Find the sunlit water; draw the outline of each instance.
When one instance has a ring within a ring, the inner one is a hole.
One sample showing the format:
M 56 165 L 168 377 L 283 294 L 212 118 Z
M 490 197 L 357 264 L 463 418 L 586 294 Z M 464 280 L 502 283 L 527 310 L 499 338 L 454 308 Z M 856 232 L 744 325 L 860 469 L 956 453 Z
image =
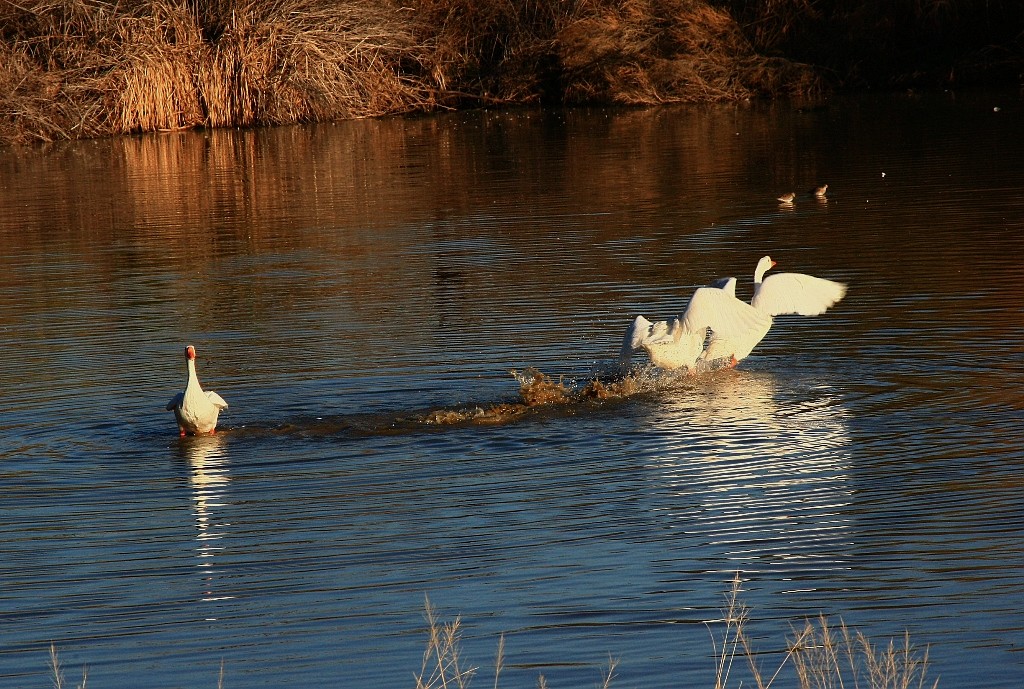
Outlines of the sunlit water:
M 499 635 L 505 634 L 504 687 L 595 686 L 610 656 L 619 660 L 614 687 L 712 687 L 722 596 L 739 570 L 756 646 L 774 667 L 793 627 L 820 613 L 846 621 L 881 644 L 904 634 L 930 650 L 930 675 L 946 687 L 1017 688 L 1024 668 L 1024 291 L 1024 106 L 1015 93 L 836 100 L 805 109 L 789 104 L 662 109 L 487 112 L 254 131 L 181 133 L 85 142 L 0 155 L 0 444 L 0 687 L 48 687 L 48 647 L 56 644 L 69 684 L 88 666 L 88 687 L 214 687 L 222 668 L 225 687 L 411 687 L 425 647 L 424 597 L 446 621 L 462 615 L 464 663 L 482 667 L 475 684 L 490 686 Z M 821 318 L 784 317 L 738 370 L 653 383 L 626 399 L 572 402 L 496 423 L 427 424 L 431 413 L 517 402 L 516 372 L 533 366 L 577 390 L 611 363 L 633 315 L 666 318 L 679 313 L 693 287 L 732 274 L 748 298 L 754 264 L 767 252 L 785 269 L 849 282 L 848 298 Z M 200 381 L 230 402 L 215 437 L 179 439 L 166 403 L 184 385 L 186 343 L 197 346 Z M 828 182 L 828 203 L 805 196 L 783 209 L 775 196 Z

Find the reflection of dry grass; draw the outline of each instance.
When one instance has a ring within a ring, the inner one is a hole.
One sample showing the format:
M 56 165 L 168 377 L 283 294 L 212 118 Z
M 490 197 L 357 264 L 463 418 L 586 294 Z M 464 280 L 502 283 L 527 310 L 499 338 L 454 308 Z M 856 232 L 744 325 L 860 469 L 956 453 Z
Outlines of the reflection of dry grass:
M 796 669 L 797 685 L 800 689 L 828 689 L 848 687 L 856 689 L 937 689 L 938 681 L 928 686 L 925 679 L 928 662 L 927 649 L 920 654 L 905 636 L 902 647 L 891 642 L 886 648 L 878 649 L 860 632 L 854 633 L 843 623 L 834 631 L 825 617 L 820 618 L 817 625 L 808 621 L 789 644 L 783 660 L 769 677 L 762 672 L 746 630 L 751 610 L 740 601 L 741 579 L 737 573 L 726 596 L 726 608 L 722 611 L 725 627 L 720 638 L 712 640 L 716 664 L 715 689 L 727 689 L 731 683 L 742 688 L 744 681 L 733 682 L 741 671 L 735 664 L 745 660 L 752 683 L 759 689 L 769 689 L 790 660 Z M 428 599 L 426 604 L 429 638 L 422 669 L 417 678 L 416 689 L 432 689 L 436 687 L 465 687 L 476 669 L 462 670 L 459 645 L 461 619 L 441 625 Z M 618 661 L 609 658 L 608 670 L 602 673 L 602 689 L 610 689 Z M 499 642 L 494 685 L 497 689 L 500 671 L 504 662 L 504 636 Z M 538 680 L 538 687 L 548 687 L 542 674 Z

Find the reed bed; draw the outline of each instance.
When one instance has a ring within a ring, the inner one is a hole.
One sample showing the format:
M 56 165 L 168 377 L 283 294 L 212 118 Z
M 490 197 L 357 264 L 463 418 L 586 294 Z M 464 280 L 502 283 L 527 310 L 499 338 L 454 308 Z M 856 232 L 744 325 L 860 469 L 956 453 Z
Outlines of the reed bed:
M 39 141 L 195 127 L 252 126 L 366 117 L 482 105 L 535 103 L 644 105 L 816 94 L 836 84 L 904 83 L 913 78 L 946 73 L 949 82 L 995 73 L 1017 76 L 1024 67 L 1024 4 L 1007 0 L 769 0 L 759 3 L 723 0 L 0 0 L 0 141 Z
M 143 0 L 114 4 L 98 0 L 27 0 L 21 4 L 0 4 L 0 39 L 0 135 L 9 140 L 44 140 L 194 127 L 248 126 L 373 116 L 431 108 L 434 90 L 416 76 L 426 55 L 401 7 L 384 2 L 332 0 Z
M 249 126 L 353 118 L 491 104 L 602 102 L 632 104 L 734 99 L 819 89 L 811 68 L 758 56 L 728 13 L 696 0 L 346 0 L 143 0 L 115 3 L 100 0 L 24 0 L 0 5 L 0 138 L 9 141 L 39 141 L 195 127 Z
M 705 3 L 686 0 L 628 0 L 612 5 L 588 6 L 559 32 L 556 46 L 565 77 L 565 101 L 570 103 L 609 102 L 634 105 L 675 102 L 725 101 L 766 96 L 809 94 L 822 91 L 824 84 L 810 66 L 783 59 L 758 55 L 729 12 Z

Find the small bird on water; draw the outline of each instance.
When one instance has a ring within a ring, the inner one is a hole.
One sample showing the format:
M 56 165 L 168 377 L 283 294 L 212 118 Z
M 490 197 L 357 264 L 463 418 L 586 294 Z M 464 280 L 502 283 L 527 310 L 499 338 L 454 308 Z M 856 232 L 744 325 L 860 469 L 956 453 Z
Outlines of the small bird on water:
M 778 201 L 783 204 L 792 205 L 796 196 L 796 194 L 792 192 L 783 195 L 777 198 Z
M 814 188 L 810 192 L 818 199 L 825 199 L 828 187 L 829 185 L 825 184 Z

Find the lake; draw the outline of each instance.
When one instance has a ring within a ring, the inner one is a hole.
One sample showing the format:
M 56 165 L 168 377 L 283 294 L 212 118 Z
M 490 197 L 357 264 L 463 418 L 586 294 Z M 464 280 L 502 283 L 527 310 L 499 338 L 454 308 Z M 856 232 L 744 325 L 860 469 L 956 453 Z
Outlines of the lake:
M 267 687 L 412 687 L 426 647 L 425 598 L 444 622 L 461 616 L 463 663 L 481 667 L 474 686 L 491 686 L 499 636 L 505 639 L 501 687 L 595 687 L 612 657 L 618 687 L 712 687 L 726 591 L 739 571 L 753 640 L 766 668 L 778 665 L 794 628 L 821 614 L 850 625 L 883 646 L 893 637 L 930 650 L 929 678 L 958 689 L 1017 687 L 1024 668 L 1024 164 L 1024 102 L 1016 92 L 837 97 L 825 101 L 658 108 L 485 111 L 256 130 L 175 132 L 0 152 L 0 411 L 0 687 L 50 687 L 49 646 L 55 643 L 70 686 L 87 666 L 89 687 L 216 687 Z M 610 381 L 624 331 L 637 313 L 658 320 L 680 314 L 696 286 L 732 274 L 749 300 L 754 265 L 766 253 L 787 270 L 849 283 L 847 298 L 819 317 L 784 316 L 738 368 L 693 376 L 638 372 L 645 382 L 635 394 L 537 407 L 496 419 L 473 415 L 520 399 L 518 378 L 532 367 L 576 392 L 597 376 Z M 186 344 L 196 345 L 199 380 L 230 403 L 213 437 L 180 438 L 166 402 L 184 386 Z M 800 194 L 791 207 L 775 201 L 787 190 Z M 827 182 L 826 202 L 805 194 Z M 776 684 L 796 686 L 788 665 Z

